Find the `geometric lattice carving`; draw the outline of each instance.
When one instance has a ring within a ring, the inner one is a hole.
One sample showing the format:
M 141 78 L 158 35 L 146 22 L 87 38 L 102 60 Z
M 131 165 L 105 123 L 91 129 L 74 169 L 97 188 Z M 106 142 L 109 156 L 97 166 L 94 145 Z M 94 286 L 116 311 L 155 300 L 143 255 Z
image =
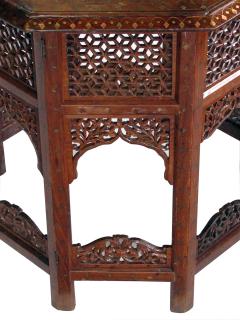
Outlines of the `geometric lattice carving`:
M 13 205 L 6 201 L 0 201 L 0 227 L 6 230 L 16 237 L 20 238 L 22 240 L 29 245 L 42 254 L 47 256 L 47 237 L 44 235 L 42 233 L 32 220 L 22 211 L 22 209 L 15 205 Z
M 69 92 L 70 96 L 171 96 L 174 90 L 173 85 L 173 53 L 174 49 L 173 33 L 162 33 L 158 32 L 150 33 L 94 33 L 67 34 L 67 52 L 69 79 Z
M 237 200 L 227 204 L 220 209 L 219 212 L 214 215 L 207 224 L 206 226 L 198 237 L 198 254 L 199 256 L 204 253 L 213 246 L 220 240 L 235 228 L 240 226 L 240 200 Z
M 229 22 L 223 26 L 209 34 L 208 55 L 208 68 L 206 81 L 208 86 L 218 80 L 222 77 L 226 75 L 230 72 L 240 67 L 240 21 L 238 18 Z
M 126 118 L 83 118 L 71 119 L 70 126 L 73 150 L 73 160 L 76 168 L 78 159 L 87 151 L 101 145 L 110 144 L 120 138 L 128 143 L 141 145 L 154 150 L 164 159 L 167 170 L 167 174 L 166 178 L 170 183 L 172 178 L 169 175 L 170 157 L 172 161 L 170 144 L 173 143 L 173 130 L 172 120 L 166 116 L 160 116 L 156 117 Z
M 22 129 L 26 132 L 32 142 L 37 154 L 40 167 L 41 169 L 41 159 L 40 140 L 39 129 L 38 116 L 38 112 L 37 108 L 26 104 L 25 102 L 12 94 L 8 91 L 0 87 L 0 110 L 6 119 L 11 119 L 17 122 Z
M 34 65 L 32 42 L 32 36 L 30 33 L 26 33 L 0 20 L 0 70 L 4 71 L 9 75 L 18 80 L 31 87 L 34 87 Z
M 224 121 L 226 119 L 232 114 L 233 110 L 240 107 L 240 87 L 239 87 L 230 92 L 225 96 L 221 99 L 215 103 L 211 105 L 206 109 L 205 118 L 204 132 L 203 136 L 203 140 L 210 137 L 215 131 Z
M 75 245 L 74 248 L 73 259 L 77 261 L 77 263 L 82 264 L 153 264 L 157 265 L 170 266 L 171 262 L 171 256 L 169 247 L 158 247 L 138 238 L 130 238 L 124 235 L 116 235 L 112 237 L 101 238 L 87 245 L 83 246 L 79 245 Z

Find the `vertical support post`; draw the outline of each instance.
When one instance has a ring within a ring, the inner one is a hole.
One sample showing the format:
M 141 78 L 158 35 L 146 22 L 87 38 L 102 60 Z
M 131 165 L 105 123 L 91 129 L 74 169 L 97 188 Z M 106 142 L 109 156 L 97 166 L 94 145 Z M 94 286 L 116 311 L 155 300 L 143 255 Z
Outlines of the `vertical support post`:
M 73 310 L 75 306 L 75 301 L 74 284 L 70 277 L 72 241 L 69 190 L 67 167 L 65 161 L 63 143 L 64 130 L 63 125 L 64 118 L 61 106 L 62 95 L 61 90 L 62 68 L 62 47 L 61 34 L 54 32 L 41 33 L 35 32 L 34 37 L 34 41 L 36 65 L 36 70 L 38 97 L 40 131 L 44 182 L 47 219 L 48 241 L 48 247 L 52 303 L 55 308 L 63 310 Z
M 2 135 L 3 126 L 2 115 L 2 111 L 0 107 L 0 176 L 4 174 L 6 171 L 5 160 L 4 149 Z
M 194 296 L 194 279 L 196 266 L 197 244 L 197 216 L 198 196 L 199 166 L 200 146 L 203 129 L 203 94 L 205 87 L 205 82 L 207 59 L 207 50 L 208 32 L 183 32 L 178 35 L 179 39 L 178 52 L 178 98 L 180 109 L 176 121 L 175 155 L 174 174 L 173 209 L 173 237 L 172 241 L 173 249 L 173 269 L 176 275 L 176 280 L 171 285 L 171 310 L 174 312 L 185 312 L 192 308 Z

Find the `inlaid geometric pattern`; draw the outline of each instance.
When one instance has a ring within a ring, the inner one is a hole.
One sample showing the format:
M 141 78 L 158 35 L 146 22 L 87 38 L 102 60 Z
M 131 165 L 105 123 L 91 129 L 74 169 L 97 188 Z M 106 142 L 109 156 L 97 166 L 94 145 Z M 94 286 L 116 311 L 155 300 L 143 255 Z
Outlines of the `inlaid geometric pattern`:
M 204 129 L 203 140 L 210 137 L 215 131 L 223 122 L 223 121 L 229 117 L 236 108 L 240 108 L 240 87 L 235 89 L 234 89 L 221 99 L 207 108 L 205 112 L 205 120 Z
M 173 33 L 162 33 L 158 32 L 152 33 L 95 33 L 67 34 L 67 54 L 69 78 L 69 92 L 70 96 L 171 96 L 173 93 L 173 75 L 174 35 Z
M 11 26 L 0 20 L 0 70 L 4 71 L 9 75 L 18 80 L 31 87 L 34 87 L 34 67 L 32 41 L 32 36 L 30 33 L 26 33 L 18 29 Z
M 209 34 L 208 55 L 208 67 L 206 83 L 208 86 L 212 84 L 230 72 L 240 67 L 240 19 L 236 19 L 229 22 L 215 31 L 213 31 Z

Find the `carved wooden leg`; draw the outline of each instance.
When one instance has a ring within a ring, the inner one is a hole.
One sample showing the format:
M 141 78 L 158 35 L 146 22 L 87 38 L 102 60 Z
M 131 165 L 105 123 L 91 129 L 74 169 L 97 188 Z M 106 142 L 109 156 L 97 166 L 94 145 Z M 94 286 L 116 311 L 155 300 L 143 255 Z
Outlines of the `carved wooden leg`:
M 63 136 L 63 116 L 61 110 L 61 89 L 58 81 L 61 79 L 61 51 L 58 40 L 61 35 L 51 32 L 43 35 L 39 34 L 35 34 L 35 49 L 37 61 L 37 79 L 39 106 L 40 128 L 42 155 L 42 159 L 45 187 L 46 208 L 47 214 L 48 238 L 49 261 L 51 282 L 52 302 L 53 306 L 62 310 L 72 310 L 75 306 L 74 284 L 70 277 L 71 253 L 72 245 L 69 194 L 69 189 L 67 171 L 64 159 Z M 46 50 L 45 55 L 42 46 L 44 41 Z
M 207 33 L 200 33 L 185 32 L 181 34 L 179 64 L 180 62 L 179 95 L 180 111 L 177 118 L 177 125 L 175 147 L 174 184 L 173 207 L 173 266 L 176 276 L 176 280 L 172 283 L 171 290 L 171 310 L 174 312 L 186 312 L 193 306 L 194 284 L 194 280 L 196 265 L 196 255 L 197 243 L 196 239 L 197 219 L 198 186 L 200 145 L 202 133 L 203 113 L 202 105 L 204 86 L 204 76 L 206 72 L 207 44 Z M 196 62 L 190 64 L 189 61 Z
M 6 171 L 5 161 L 4 150 L 3 142 L 1 140 L 0 142 L 0 175 L 3 175 Z
M 6 171 L 5 161 L 4 148 L 2 138 L 2 112 L 0 108 L 0 175 L 3 175 Z

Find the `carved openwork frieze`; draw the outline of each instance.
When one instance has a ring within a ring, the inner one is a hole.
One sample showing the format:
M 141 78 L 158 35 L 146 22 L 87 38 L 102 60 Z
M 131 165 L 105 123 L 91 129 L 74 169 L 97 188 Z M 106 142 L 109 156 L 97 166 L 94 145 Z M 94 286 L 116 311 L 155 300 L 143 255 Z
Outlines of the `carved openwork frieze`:
M 112 237 L 107 237 L 99 239 L 85 246 L 77 245 L 73 246 L 73 259 L 76 264 L 117 264 L 152 264 L 166 267 L 170 267 L 171 263 L 171 248 L 166 246 L 164 247 L 158 247 L 138 238 L 130 238 L 124 235 L 115 235 Z
M 207 86 L 212 84 L 226 75 L 240 67 L 240 48 L 239 44 L 240 32 L 240 21 L 238 17 L 223 26 L 214 31 L 210 32 L 209 36 L 208 49 L 208 67 L 206 81 Z
M 8 231 L 12 235 L 19 238 L 31 247 L 32 247 L 37 251 L 47 257 L 47 237 L 43 234 L 32 220 L 23 212 L 21 208 L 6 201 L 0 201 L 0 228 Z
M 204 127 L 203 140 L 209 138 L 215 131 L 223 122 L 226 119 L 230 116 L 235 109 L 240 108 L 240 87 L 238 87 L 233 90 L 221 99 L 208 107 L 205 112 L 205 122 Z
M 175 88 L 174 74 L 175 62 L 175 33 L 147 32 L 116 33 L 102 32 L 94 32 L 92 33 L 75 33 L 67 34 L 66 39 L 66 44 L 68 68 L 68 94 L 72 97 L 93 96 L 173 96 Z
M 237 200 L 227 204 L 220 209 L 219 212 L 214 215 L 207 224 L 206 226 L 198 237 L 198 254 L 199 256 L 203 254 L 213 246 L 220 240 L 227 236 L 231 231 L 240 226 L 240 200 Z
M 128 143 L 141 145 L 154 150 L 163 158 L 166 166 L 166 179 L 170 182 L 172 182 L 172 174 L 174 135 L 174 122 L 173 117 L 164 116 L 150 117 L 144 116 L 146 117 L 133 118 L 82 118 L 70 119 L 69 124 L 69 128 L 71 136 L 72 150 L 72 158 L 74 170 L 76 171 L 77 162 L 82 155 L 87 151 L 101 145 L 110 144 L 120 138 Z
M 33 54 L 32 35 L 12 26 L 1 20 L 0 21 L 0 70 L 3 71 L 15 79 L 20 81 L 30 87 L 35 87 L 34 72 L 34 61 Z
M 40 167 L 41 167 L 41 160 L 40 139 L 39 130 L 38 115 L 38 111 L 36 107 L 27 104 L 22 100 L 15 96 L 7 90 L 0 88 L 0 110 L 2 113 L 5 124 L 10 121 L 10 122 L 14 121 L 18 123 L 21 128 L 26 132 L 32 142 L 37 154 Z

